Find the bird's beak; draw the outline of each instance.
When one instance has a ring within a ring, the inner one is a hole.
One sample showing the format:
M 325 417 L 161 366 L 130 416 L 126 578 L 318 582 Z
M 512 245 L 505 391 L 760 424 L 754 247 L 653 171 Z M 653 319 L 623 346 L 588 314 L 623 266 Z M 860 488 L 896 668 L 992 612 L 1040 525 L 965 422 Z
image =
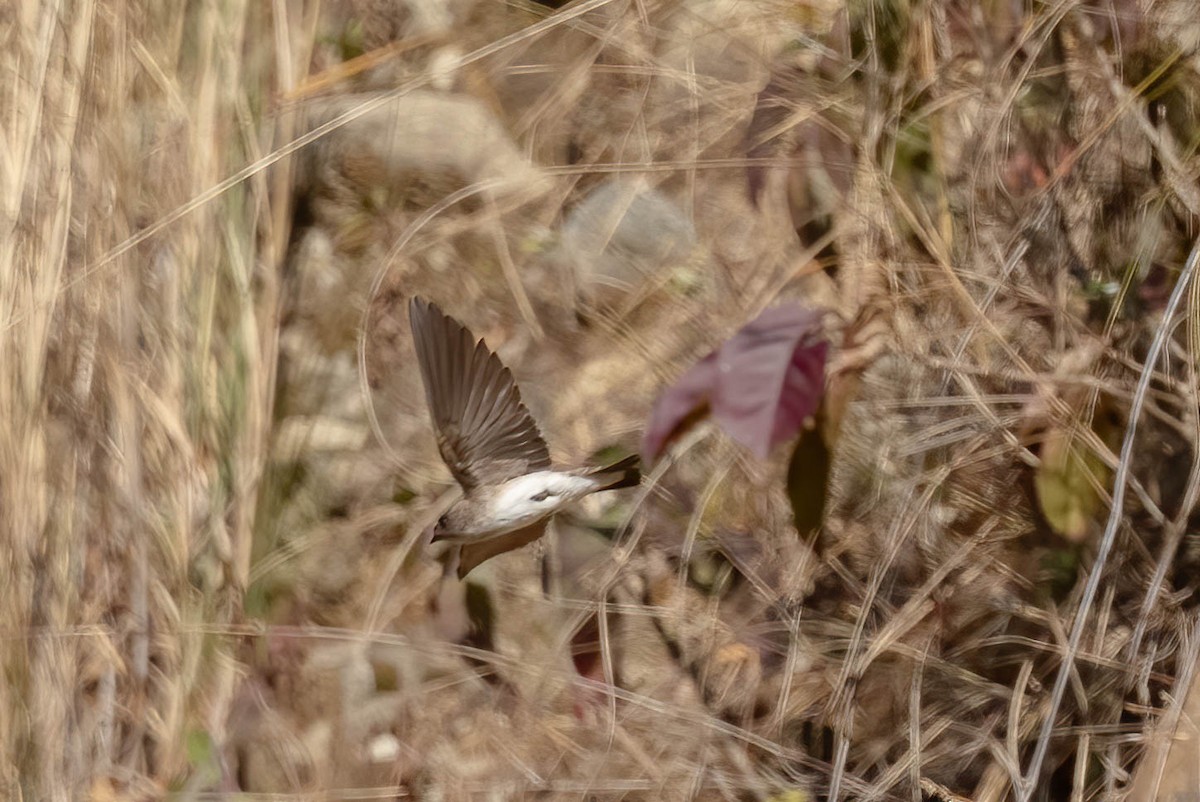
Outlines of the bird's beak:
M 436 524 L 430 528 L 429 544 L 437 543 L 456 542 L 462 539 L 452 530 L 448 530 Z

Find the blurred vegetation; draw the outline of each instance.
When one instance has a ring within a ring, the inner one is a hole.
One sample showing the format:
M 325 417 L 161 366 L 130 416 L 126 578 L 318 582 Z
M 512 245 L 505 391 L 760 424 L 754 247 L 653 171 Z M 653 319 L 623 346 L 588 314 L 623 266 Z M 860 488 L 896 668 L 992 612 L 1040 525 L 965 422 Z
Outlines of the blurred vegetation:
M 1200 208 L 1200 19 L 1191 0 L 1079 0 L 1055 4 L 954 0 L 712 0 L 163 2 L 84 0 L 0 8 L 0 512 L 0 633 L 0 797 L 17 800 L 462 798 L 1164 800 L 1195 791 L 1194 742 L 1197 704 L 1200 287 L 1191 272 Z M 404 311 L 412 293 L 435 300 L 489 343 L 512 369 L 559 462 L 635 451 L 657 394 L 747 321 L 787 300 L 824 310 L 831 348 L 820 430 L 759 460 L 709 426 L 682 436 L 638 490 L 609 494 L 560 519 L 544 542 L 494 558 L 461 582 L 446 578 L 421 536 L 453 492 L 430 431 Z

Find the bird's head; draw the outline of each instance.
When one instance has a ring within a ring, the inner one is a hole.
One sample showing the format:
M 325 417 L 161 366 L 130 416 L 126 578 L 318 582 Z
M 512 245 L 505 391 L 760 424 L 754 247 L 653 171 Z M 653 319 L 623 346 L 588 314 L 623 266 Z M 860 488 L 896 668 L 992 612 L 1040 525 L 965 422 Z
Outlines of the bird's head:
M 449 513 L 445 513 L 438 519 L 433 528 L 431 543 L 451 539 L 455 534 L 455 528 L 453 522 Z

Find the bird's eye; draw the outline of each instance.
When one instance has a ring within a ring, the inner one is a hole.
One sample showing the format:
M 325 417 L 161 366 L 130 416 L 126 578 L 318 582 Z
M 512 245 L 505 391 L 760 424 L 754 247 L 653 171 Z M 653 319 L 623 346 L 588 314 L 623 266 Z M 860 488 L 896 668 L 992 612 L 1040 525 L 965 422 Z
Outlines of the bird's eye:
M 448 526 L 447 515 L 442 515 L 438 520 L 436 526 L 437 530 L 445 530 Z

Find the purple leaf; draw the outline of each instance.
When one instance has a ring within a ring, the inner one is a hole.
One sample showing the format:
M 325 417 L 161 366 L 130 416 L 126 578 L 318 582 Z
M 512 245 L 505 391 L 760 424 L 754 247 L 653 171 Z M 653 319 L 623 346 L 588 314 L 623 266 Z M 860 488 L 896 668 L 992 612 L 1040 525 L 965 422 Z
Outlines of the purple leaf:
M 719 348 L 716 389 L 711 403 L 713 417 L 729 435 L 761 458 L 766 458 L 774 446 L 793 437 L 818 407 L 824 390 L 824 372 L 827 344 L 822 337 L 820 313 L 797 305 L 788 305 L 768 310 L 740 330 Z
M 792 438 L 819 406 L 824 390 L 824 368 L 828 346 L 823 338 L 820 312 L 793 304 L 767 310 L 689 370 L 683 377 L 659 397 L 648 423 L 643 442 L 643 456 L 649 462 L 658 456 L 668 442 L 708 412 L 729 435 L 764 459 L 775 445 Z
M 708 412 L 713 385 L 716 377 L 717 353 L 713 352 L 695 364 L 669 388 L 658 397 L 644 432 L 641 450 L 645 461 L 649 464 L 660 455 L 668 442 L 688 428 Z

